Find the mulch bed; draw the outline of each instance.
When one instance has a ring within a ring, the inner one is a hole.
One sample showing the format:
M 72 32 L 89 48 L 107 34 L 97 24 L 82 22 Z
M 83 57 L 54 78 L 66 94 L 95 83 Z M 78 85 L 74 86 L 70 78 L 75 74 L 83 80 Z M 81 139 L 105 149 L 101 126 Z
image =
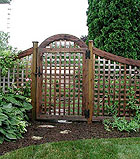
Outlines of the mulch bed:
M 47 142 L 51 142 L 74 140 L 82 139 L 101 138 L 114 138 L 133 137 L 140 137 L 140 133 L 135 133 L 119 132 L 115 130 L 111 132 L 107 132 L 104 128 L 103 124 L 100 122 L 93 122 L 93 123 L 89 125 L 85 122 L 81 122 L 65 123 L 45 122 L 46 121 L 42 122 L 36 121 L 37 122 L 32 122 L 28 129 L 27 133 L 24 134 L 24 138 L 22 139 L 16 140 L 16 142 L 4 142 L 4 143 L 0 145 L 0 155 L 2 155 L 6 153 L 7 152 L 17 149 L 31 145 L 33 145 L 42 144 Z M 43 128 L 37 127 L 40 125 L 51 125 L 56 126 L 53 128 Z M 37 136 L 44 137 L 40 140 L 34 140 L 33 141 L 32 136 Z M 67 130 L 72 131 L 67 134 L 61 134 L 60 131 L 65 131 L 63 130 Z

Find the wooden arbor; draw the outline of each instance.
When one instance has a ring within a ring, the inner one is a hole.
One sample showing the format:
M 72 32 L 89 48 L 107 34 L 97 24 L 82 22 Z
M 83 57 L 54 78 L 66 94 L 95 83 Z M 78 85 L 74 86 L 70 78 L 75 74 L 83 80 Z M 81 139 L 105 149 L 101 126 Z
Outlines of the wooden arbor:
M 38 42 L 33 42 L 33 59 L 32 82 L 32 94 L 33 116 L 34 119 L 63 119 L 79 119 L 89 118 L 88 119 L 89 124 L 92 120 L 93 104 L 93 69 L 94 65 L 93 60 L 94 57 L 93 52 L 93 44 L 91 40 L 89 43 L 89 51 L 86 45 L 83 41 L 76 37 L 71 35 L 65 34 L 59 34 L 51 37 L 42 42 L 38 48 Z

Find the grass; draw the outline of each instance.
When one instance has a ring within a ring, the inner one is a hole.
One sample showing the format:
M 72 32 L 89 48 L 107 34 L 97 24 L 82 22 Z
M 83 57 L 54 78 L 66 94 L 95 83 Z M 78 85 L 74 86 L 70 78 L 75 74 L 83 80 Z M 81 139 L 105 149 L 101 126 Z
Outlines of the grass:
M 10 152 L 0 157 L 0 159 L 139 159 L 140 157 L 140 138 L 122 138 L 118 139 L 93 139 L 85 140 L 71 141 L 67 141 L 52 143 L 48 143 L 40 145 L 35 145 L 24 148 L 19 149 L 15 151 Z

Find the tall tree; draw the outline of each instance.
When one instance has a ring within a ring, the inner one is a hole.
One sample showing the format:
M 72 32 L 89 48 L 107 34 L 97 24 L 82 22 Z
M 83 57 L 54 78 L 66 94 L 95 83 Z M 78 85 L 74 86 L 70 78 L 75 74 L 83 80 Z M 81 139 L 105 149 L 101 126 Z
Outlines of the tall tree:
M 87 13 L 88 19 L 87 17 L 88 33 L 88 39 L 94 41 L 94 46 L 111 53 L 121 56 L 136 59 L 140 59 L 140 0 L 88 0 L 89 7 L 88 8 Z

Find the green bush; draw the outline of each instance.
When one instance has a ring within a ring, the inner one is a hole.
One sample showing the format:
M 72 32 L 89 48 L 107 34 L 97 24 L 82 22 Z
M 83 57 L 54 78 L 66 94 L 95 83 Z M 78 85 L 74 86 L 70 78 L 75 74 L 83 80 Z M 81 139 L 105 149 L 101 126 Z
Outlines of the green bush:
M 140 27 L 140 15 L 139 17 L 140 9 L 140 0 L 114 0 L 116 1 L 108 0 L 88 0 L 89 7 L 88 8 L 87 13 L 88 19 L 87 17 L 88 33 L 88 40 L 93 40 L 94 42 L 94 46 L 101 49 L 114 54 L 125 57 L 136 59 L 140 59 L 140 31 L 139 33 Z
M 10 93 L 5 93 L 7 94 L 0 93 L 0 144 L 3 143 L 4 140 L 8 141 L 17 139 L 22 138 L 22 135 L 25 131 L 26 133 L 26 126 L 28 126 L 28 121 L 27 123 L 28 118 L 26 114 L 26 111 L 31 109 L 32 108 L 31 104 L 27 101 L 26 97 L 22 96 L 23 95 L 16 94 L 12 92 L 8 92 Z

